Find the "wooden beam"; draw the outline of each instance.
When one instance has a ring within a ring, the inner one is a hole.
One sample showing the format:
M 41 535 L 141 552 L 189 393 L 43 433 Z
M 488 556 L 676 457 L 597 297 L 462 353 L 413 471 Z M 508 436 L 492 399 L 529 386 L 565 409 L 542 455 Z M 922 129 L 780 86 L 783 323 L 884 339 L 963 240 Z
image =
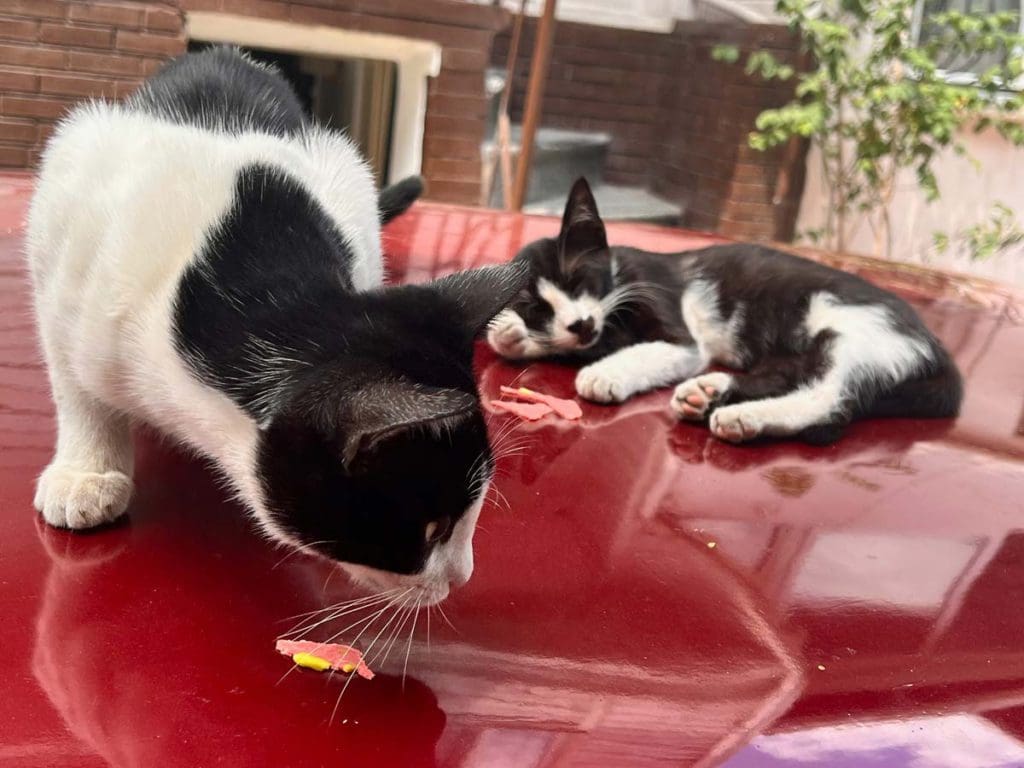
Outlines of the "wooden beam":
M 545 0 L 544 10 L 539 20 L 531 64 L 528 88 L 525 104 L 519 156 L 517 164 L 515 183 L 512 192 L 511 205 L 507 205 L 511 210 L 520 211 L 524 204 L 533 154 L 535 136 L 541 120 L 543 108 L 543 100 L 554 34 L 556 0 Z

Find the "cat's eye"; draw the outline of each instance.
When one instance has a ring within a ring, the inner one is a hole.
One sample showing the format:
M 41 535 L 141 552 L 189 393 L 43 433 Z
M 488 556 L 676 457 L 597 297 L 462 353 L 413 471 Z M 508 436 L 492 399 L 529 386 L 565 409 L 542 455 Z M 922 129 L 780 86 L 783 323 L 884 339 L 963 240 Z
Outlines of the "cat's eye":
M 436 521 L 432 521 L 428 523 L 425 529 L 425 539 L 428 544 L 432 544 L 442 539 L 447 533 L 450 527 L 450 518 L 446 516 Z

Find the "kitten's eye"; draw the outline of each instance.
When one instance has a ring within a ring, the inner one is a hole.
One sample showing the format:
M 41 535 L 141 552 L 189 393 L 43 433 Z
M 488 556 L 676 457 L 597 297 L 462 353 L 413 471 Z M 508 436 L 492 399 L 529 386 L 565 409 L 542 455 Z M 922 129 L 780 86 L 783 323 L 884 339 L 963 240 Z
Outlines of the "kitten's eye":
M 425 539 L 428 544 L 433 544 L 440 540 L 447 533 L 450 526 L 450 518 L 446 516 L 436 521 L 432 521 L 428 523 L 425 529 Z

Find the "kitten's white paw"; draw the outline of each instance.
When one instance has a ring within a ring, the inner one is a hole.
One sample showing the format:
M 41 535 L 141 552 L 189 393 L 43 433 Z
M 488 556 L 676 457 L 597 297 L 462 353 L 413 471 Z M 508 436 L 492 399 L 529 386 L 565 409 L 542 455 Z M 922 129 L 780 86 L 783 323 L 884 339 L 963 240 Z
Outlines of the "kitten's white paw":
M 575 388 L 580 397 L 594 402 L 605 403 L 619 403 L 628 399 L 634 392 L 630 379 L 624 372 L 615 370 L 609 366 L 596 363 L 580 370 L 575 381 Z
M 759 436 L 764 432 L 765 426 L 753 410 L 746 404 L 741 403 L 716 409 L 711 415 L 709 423 L 710 429 L 715 436 L 729 442 L 738 443 L 751 440 Z
M 529 332 L 521 316 L 512 310 L 504 310 L 495 317 L 488 328 L 487 339 L 490 346 L 501 356 L 510 359 L 521 359 L 527 357 L 533 343 L 529 337 Z
M 115 520 L 126 511 L 132 492 L 132 480 L 120 471 L 110 471 L 102 473 L 85 472 L 55 464 L 49 466 L 38 479 L 34 505 L 48 523 L 56 527 L 76 529 L 87 529 Z
M 694 377 L 683 382 L 676 387 L 670 405 L 681 419 L 692 420 L 702 420 L 706 415 L 711 405 L 719 400 L 728 390 L 732 383 L 732 375 L 720 372 L 711 372 Z

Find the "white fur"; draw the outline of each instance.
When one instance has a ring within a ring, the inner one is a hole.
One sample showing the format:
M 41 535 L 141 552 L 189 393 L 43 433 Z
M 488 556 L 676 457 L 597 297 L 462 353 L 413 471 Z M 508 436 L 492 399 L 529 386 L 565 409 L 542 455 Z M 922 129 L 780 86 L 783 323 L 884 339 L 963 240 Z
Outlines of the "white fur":
M 706 364 L 698 349 L 657 341 L 636 344 L 618 351 L 580 370 L 575 381 L 577 393 L 583 398 L 598 402 L 621 402 L 638 393 L 663 386 L 687 377 L 704 368 Z
M 885 385 L 891 385 L 906 378 L 932 355 L 926 344 L 895 331 L 887 308 L 877 305 L 844 305 L 832 294 L 821 292 L 812 296 L 805 322 L 807 333 L 812 336 L 829 329 L 836 334 L 831 346 L 832 364 L 823 376 L 786 395 L 721 407 L 712 414 L 709 425 L 716 436 L 736 443 L 762 435 L 781 436 L 791 435 L 827 420 L 841 407 L 843 395 L 860 382 L 871 379 Z
M 567 329 L 576 322 L 594 319 L 595 340 L 603 328 L 604 318 L 604 309 L 599 299 L 585 292 L 574 298 L 568 295 L 553 283 L 544 278 L 539 278 L 537 282 L 537 291 L 542 300 L 549 304 L 553 311 L 553 317 L 549 324 L 548 335 L 550 342 L 559 350 L 569 350 L 582 348 L 578 336 Z
M 743 306 L 738 304 L 728 321 L 723 318 L 719 306 L 719 297 L 717 285 L 707 280 L 699 279 L 691 282 L 685 289 L 681 298 L 681 312 L 686 325 L 696 342 L 702 356 L 707 361 L 738 367 L 743 365 L 742 353 L 737 342 L 737 336 L 743 317 Z
M 547 347 L 539 343 L 533 338 L 522 317 L 512 309 L 505 309 L 496 316 L 488 326 L 487 341 L 492 348 L 503 357 L 513 360 L 519 360 L 540 357 L 547 353 Z
M 341 135 L 319 130 L 292 139 L 256 133 L 219 133 L 171 123 L 101 102 L 78 109 L 63 123 L 46 151 L 28 221 L 28 260 L 35 288 L 36 312 L 58 412 L 59 434 L 55 458 L 39 480 L 35 504 L 50 524 L 83 529 L 118 517 L 128 505 L 132 467 L 129 420 L 146 421 L 213 459 L 265 532 L 278 541 L 299 545 L 275 526 L 266 508 L 254 467 L 259 425 L 225 395 L 204 385 L 183 362 L 173 346 L 173 306 L 181 276 L 195 261 L 207 236 L 232 207 L 236 176 L 242 168 L 255 162 L 277 168 L 298 180 L 323 207 L 353 251 L 352 280 L 359 291 L 379 286 L 383 276 L 376 194 L 372 176 L 353 145 Z M 452 547 L 441 547 L 443 566 L 462 579 L 479 500 Z M 288 350 L 252 350 L 272 364 Z

